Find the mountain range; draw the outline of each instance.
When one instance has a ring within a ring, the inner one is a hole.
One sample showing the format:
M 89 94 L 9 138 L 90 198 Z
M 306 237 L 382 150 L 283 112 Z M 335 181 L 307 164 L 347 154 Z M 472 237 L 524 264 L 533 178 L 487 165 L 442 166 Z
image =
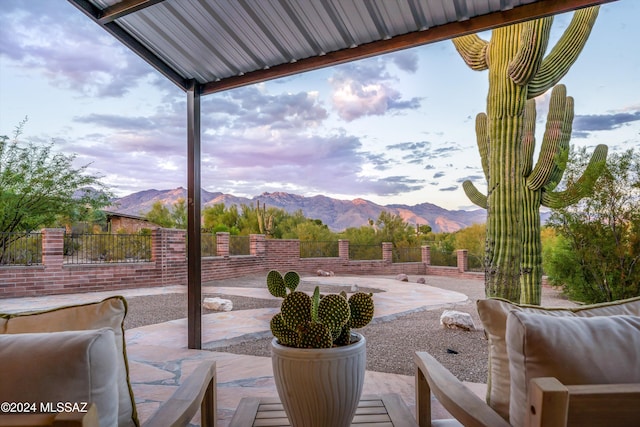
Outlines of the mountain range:
M 202 189 L 201 200 L 203 208 L 222 203 L 226 206 L 237 205 L 255 206 L 258 201 L 270 207 L 280 208 L 290 213 L 301 210 L 305 217 L 319 219 L 334 231 L 340 231 L 350 227 L 357 227 L 368 225 L 369 219 L 376 220 L 383 210 L 402 217 L 409 224 L 429 225 L 434 232 L 453 232 L 476 223 L 484 223 L 486 219 L 486 211 L 479 209 L 470 211 L 445 209 L 430 203 L 423 203 L 411 206 L 400 204 L 381 205 L 359 198 L 351 200 L 341 200 L 319 195 L 309 197 L 283 192 L 264 193 L 251 198 L 239 197 L 219 192 L 209 192 Z M 175 189 L 165 190 L 150 189 L 134 193 L 114 200 L 108 211 L 138 216 L 142 216 L 151 209 L 153 204 L 158 201 L 170 209 L 178 199 L 187 197 L 186 189 L 180 187 Z

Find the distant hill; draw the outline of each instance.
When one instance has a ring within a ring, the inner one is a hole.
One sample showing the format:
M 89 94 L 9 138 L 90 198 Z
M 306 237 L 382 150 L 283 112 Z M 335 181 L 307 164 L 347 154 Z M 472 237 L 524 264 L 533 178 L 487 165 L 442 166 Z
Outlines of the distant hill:
M 201 198 L 203 207 L 223 203 L 227 206 L 236 205 L 256 205 L 257 200 L 271 207 L 280 208 L 291 213 L 300 209 L 307 218 L 319 219 L 335 231 L 340 231 L 350 227 L 359 227 L 368 224 L 369 219 L 377 219 L 383 210 L 401 216 L 407 223 L 431 226 L 434 232 L 453 232 L 476 223 L 485 223 L 486 212 L 481 209 L 469 211 L 445 209 L 430 203 L 422 203 L 414 206 L 400 204 L 380 205 L 363 199 L 341 200 L 319 195 L 310 197 L 282 192 L 266 193 L 250 198 L 238 197 L 218 192 L 213 193 L 202 189 Z M 153 204 L 157 201 L 170 208 L 180 198 L 186 198 L 186 189 L 180 187 L 172 190 L 146 190 L 113 200 L 113 205 L 106 210 L 134 215 L 142 215 L 150 210 Z

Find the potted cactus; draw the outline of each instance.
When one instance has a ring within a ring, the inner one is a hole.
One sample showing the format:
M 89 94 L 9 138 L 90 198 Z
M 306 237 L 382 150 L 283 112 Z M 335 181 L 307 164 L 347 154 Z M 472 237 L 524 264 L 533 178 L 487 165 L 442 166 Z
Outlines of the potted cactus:
M 271 329 L 274 336 L 271 344 L 274 378 L 277 390 L 292 426 L 319 426 L 346 427 L 351 425 L 363 388 L 366 360 L 366 340 L 361 334 L 351 331 L 369 323 L 373 317 L 374 306 L 371 294 L 359 292 L 347 297 L 346 293 L 321 295 L 317 286 L 311 296 L 296 289 L 301 279 L 296 272 L 287 272 L 283 277 L 278 271 L 272 270 L 267 274 L 267 286 L 272 295 L 283 298 L 281 309 L 271 320 Z

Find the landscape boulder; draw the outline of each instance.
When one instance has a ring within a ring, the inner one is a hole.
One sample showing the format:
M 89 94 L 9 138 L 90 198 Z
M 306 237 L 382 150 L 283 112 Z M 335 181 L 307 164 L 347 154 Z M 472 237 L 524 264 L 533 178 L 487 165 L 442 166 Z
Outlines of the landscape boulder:
M 320 269 L 318 270 L 317 271 L 317 275 L 320 276 L 328 277 L 332 277 L 334 276 L 334 272 L 330 271 L 327 271 Z
M 205 298 L 203 302 L 203 307 L 210 310 L 219 311 L 231 311 L 233 308 L 233 304 L 231 300 L 214 297 Z
M 445 310 L 442 314 L 440 318 L 440 324 L 444 327 L 452 329 L 459 329 L 467 331 L 473 331 L 476 329 L 472 318 L 470 314 L 463 312 L 452 310 Z

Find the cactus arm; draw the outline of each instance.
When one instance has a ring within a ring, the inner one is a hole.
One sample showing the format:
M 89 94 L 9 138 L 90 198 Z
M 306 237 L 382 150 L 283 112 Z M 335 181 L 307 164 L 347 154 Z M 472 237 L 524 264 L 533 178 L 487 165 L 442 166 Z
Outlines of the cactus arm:
M 470 180 L 465 180 L 462 185 L 465 193 L 470 200 L 472 202 L 476 205 L 482 208 L 487 209 L 487 196 L 481 193 L 474 185 Z
M 515 84 L 520 86 L 528 84 L 540 67 L 543 58 L 548 44 L 553 17 L 548 17 L 540 19 L 533 20 L 522 24 L 522 30 L 518 52 L 508 65 L 507 74 Z
M 467 65 L 472 69 L 476 71 L 482 71 L 488 69 L 487 56 L 486 54 L 489 43 L 475 34 L 455 38 L 452 40 L 457 50 Z
M 476 126 L 477 144 L 479 152 L 481 158 L 481 162 L 485 178 L 488 182 L 489 176 L 489 138 L 487 128 L 487 117 L 485 113 L 479 113 L 476 117 Z
M 543 192 L 541 203 L 544 206 L 554 209 L 563 208 L 575 203 L 587 195 L 591 192 L 596 181 L 605 168 L 608 149 L 606 145 L 601 144 L 596 147 L 588 165 L 581 177 L 566 190 L 561 192 Z
M 481 162 L 486 181 L 489 181 L 489 139 L 487 121 L 487 115 L 481 111 L 476 117 L 476 128 L 477 144 L 479 152 L 481 158 Z M 463 188 L 467 196 L 473 203 L 482 208 L 487 208 L 487 196 L 483 194 L 476 188 L 472 182 L 467 180 L 463 182 Z
M 522 162 L 521 166 L 522 176 L 528 176 L 531 172 L 533 165 L 533 156 L 535 148 L 535 138 L 536 114 L 536 105 L 535 100 L 532 99 L 527 101 L 524 111 L 523 130 L 522 143 L 521 147 L 522 153 Z
M 539 96 L 553 86 L 565 75 L 576 60 L 583 48 L 590 34 L 598 14 L 599 6 L 596 6 L 576 11 L 569 26 L 547 57 L 544 58 L 537 73 L 528 85 L 528 97 L 533 98 Z
M 566 89 L 564 85 L 558 85 L 553 89 L 550 101 L 549 109 L 545 131 L 540 153 L 537 163 L 531 174 L 527 177 L 526 184 L 528 188 L 534 191 L 541 189 L 548 181 L 556 165 L 556 161 L 562 137 L 562 131 L 565 119 L 573 116 L 565 114 L 566 108 Z
M 318 322 L 318 308 L 320 300 L 320 295 L 319 286 L 315 286 L 314 292 L 312 296 L 311 317 L 313 322 Z
M 561 180 L 565 170 L 568 159 L 570 148 L 570 143 L 574 113 L 574 101 L 572 97 L 567 97 L 566 101 L 565 118 L 563 122 L 561 134 L 561 139 L 555 165 L 551 174 L 544 187 L 545 191 L 549 192 L 555 189 Z
M 285 282 L 282 276 L 279 272 L 275 270 L 270 270 L 267 275 L 267 287 L 272 296 L 284 298 L 287 295 Z
M 286 287 L 292 291 L 295 291 L 297 287 L 300 282 L 300 277 L 298 273 L 294 271 L 290 271 L 284 274 L 283 280 L 285 284 Z

